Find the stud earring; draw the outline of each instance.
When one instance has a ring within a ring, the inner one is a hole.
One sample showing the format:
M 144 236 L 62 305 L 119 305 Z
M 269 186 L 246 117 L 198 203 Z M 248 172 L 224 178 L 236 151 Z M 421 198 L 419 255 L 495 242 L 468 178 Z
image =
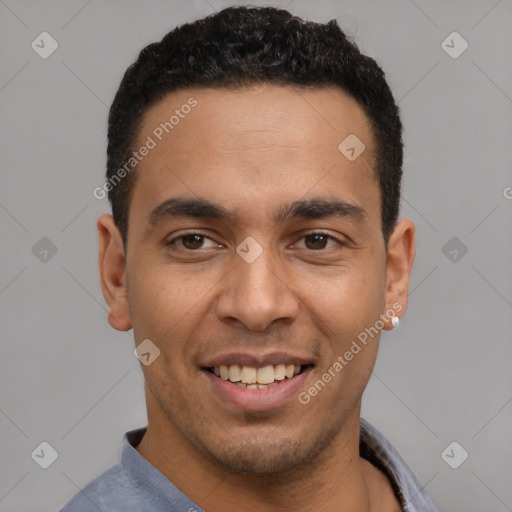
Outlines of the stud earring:
M 391 319 L 391 322 L 394 329 L 396 329 L 399 325 L 400 321 L 399 317 L 395 316 L 394 315 Z

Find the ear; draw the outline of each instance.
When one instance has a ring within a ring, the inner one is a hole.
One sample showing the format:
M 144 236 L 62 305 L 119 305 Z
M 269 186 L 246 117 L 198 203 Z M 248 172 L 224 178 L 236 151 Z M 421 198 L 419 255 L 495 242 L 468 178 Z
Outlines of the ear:
M 400 318 L 406 313 L 408 302 L 408 294 L 410 277 L 415 257 L 415 225 L 408 219 L 401 219 L 397 224 L 389 240 L 386 267 L 386 312 L 391 309 L 395 311 L 394 315 Z M 385 329 L 389 330 L 393 328 L 389 318 L 385 325 Z
M 100 281 L 103 295 L 109 307 L 108 322 L 115 329 L 121 331 L 127 331 L 132 327 L 129 312 L 127 296 L 127 287 L 125 257 L 123 247 L 123 243 L 121 235 L 110 214 L 104 214 L 98 219 L 97 224 L 99 243 L 99 265 Z

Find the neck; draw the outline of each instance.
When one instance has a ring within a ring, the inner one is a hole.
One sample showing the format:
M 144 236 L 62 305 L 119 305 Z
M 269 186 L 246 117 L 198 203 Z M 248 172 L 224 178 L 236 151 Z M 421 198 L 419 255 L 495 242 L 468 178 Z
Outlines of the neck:
M 359 406 L 352 416 L 346 421 L 338 434 L 323 451 L 307 462 L 284 473 L 268 475 L 240 474 L 220 466 L 191 444 L 168 421 L 151 421 L 163 418 L 152 417 L 148 410 L 148 429 L 141 442 L 135 449 L 195 503 L 211 512 L 238 512 L 241 508 L 245 512 L 292 512 L 298 509 L 311 510 L 326 510 L 372 512 L 377 509 L 372 503 L 371 466 L 359 457 L 359 417 L 360 411 Z

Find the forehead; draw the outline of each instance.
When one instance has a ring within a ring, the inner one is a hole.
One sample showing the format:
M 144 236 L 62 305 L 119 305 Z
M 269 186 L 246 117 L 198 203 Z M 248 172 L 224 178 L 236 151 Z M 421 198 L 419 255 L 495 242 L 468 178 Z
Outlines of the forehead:
M 293 86 L 257 85 L 242 89 L 186 89 L 170 93 L 149 109 L 144 116 L 136 147 L 141 147 L 151 139 L 153 147 L 138 165 L 133 201 L 139 200 L 146 210 L 176 193 L 213 199 L 234 208 L 236 203 L 268 210 L 269 203 L 277 204 L 280 199 L 298 200 L 310 193 L 318 197 L 335 193 L 344 200 L 356 204 L 367 203 L 365 208 L 379 214 L 379 190 L 375 175 L 374 143 L 368 119 L 360 104 L 338 88 L 307 89 Z M 346 140 L 361 142 L 366 148 L 356 160 L 349 160 L 338 147 Z
M 355 134 L 367 145 L 366 157 L 373 151 L 373 141 L 368 119 L 361 106 L 350 96 L 339 88 L 306 88 L 289 85 L 277 85 L 261 84 L 239 89 L 212 88 L 179 90 L 168 94 L 145 112 L 139 137 L 155 132 L 155 137 L 162 136 L 164 144 L 176 142 L 173 149 L 181 152 L 197 150 L 197 144 L 214 151 L 259 151 L 265 143 L 274 147 L 287 145 L 302 153 L 315 149 L 336 150 L 339 143 L 346 135 Z M 186 128 L 198 130 L 196 134 Z M 274 138 L 278 133 L 279 141 Z

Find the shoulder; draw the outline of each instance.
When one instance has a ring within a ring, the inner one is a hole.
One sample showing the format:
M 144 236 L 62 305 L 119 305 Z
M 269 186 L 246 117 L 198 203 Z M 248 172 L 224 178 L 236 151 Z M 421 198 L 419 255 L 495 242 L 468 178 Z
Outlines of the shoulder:
M 71 500 L 64 505 L 60 512 L 115 512 L 119 511 L 126 512 L 139 511 L 143 510 L 137 498 L 137 491 L 130 481 L 121 463 L 119 463 L 102 473 L 74 495 Z

